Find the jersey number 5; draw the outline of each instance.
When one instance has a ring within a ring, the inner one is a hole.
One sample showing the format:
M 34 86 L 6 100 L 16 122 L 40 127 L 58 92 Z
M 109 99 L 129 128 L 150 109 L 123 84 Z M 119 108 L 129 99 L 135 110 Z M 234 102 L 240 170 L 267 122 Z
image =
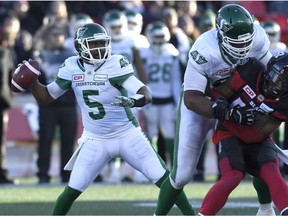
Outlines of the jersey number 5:
M 97 90 L 83 90 L 83 96 L 85 104 L 90 108 L 97 108 L 98 110 L 98 114 L 96 114 L 93 112 L 89 112 L 89 116 L 94 120 L 103 119 L 106 114 L 104 107 L 102 104 L 96 101 L 92 102 L 89 100 L 89 96 L 92 96 L 99 95 L 99 91 Z

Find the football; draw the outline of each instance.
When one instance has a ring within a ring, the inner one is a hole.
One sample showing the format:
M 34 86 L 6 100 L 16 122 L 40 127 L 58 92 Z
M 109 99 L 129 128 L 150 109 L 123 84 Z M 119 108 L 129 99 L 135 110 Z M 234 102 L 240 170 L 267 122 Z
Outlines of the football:
M 28 61 L 24 61 L 23 64 L 20 64 L 13 74 L 11 82 L 11 90 L 16 93 L 23 92 L 30 88 L 30 87 L 35 80 L 37 80 L 39 75 L 41 74 L 40 71 L 39 63 L 35 60 L 29 59 Z

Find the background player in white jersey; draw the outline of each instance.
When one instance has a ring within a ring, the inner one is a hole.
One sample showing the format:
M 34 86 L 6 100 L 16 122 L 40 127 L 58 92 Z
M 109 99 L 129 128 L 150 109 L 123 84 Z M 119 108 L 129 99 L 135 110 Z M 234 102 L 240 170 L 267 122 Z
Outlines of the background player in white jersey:
M 69 49 L 74 53 L 77 53 L 74 46 L 74 35 L 77 30 L 82 26 L 89 23 L 93 23 L 93 22 L 92 18 L 88 15 L 84 13 L 75 13 L 77 14 L 73 14 L 70 19 L 68 24 L 69 30 L 69 36 L 65 38 L 65 47 Z
M 58 198 L 53 211 L 53 215 L 62 215 L 67 214 L 73 203 L 77 198 L 92 182 L 112 158 L 121 157 L 137 170 L 141 172 L 155 184 L 160 187 L 163 181 L 167 176 L 169 172 L 162 161 L 152 147 L 140 128 L 137 120 L 130 110 L 131 107 L 141 107 L 151 102 L 152 97 L 150 92 L 146 86 L 134 76 L 133 68 L 127 59 L 121 55 L 111 55 L 111 38 L 103 27 L 95 23 L 91 23 L 83 26 L 77 30 L 75 37 L 75 47 L 78 52 L 79 56 L 74 56 L 67 58 L 59 70 L 56 80 L 46 86 L 41 84 L 37 81 L 32 84 L 31 91 L 36 100 L 41 104 L 45 104 L 53 101 L 65 93 L 68 89 L 73 89 L 78 103 L 81 110 L 83 125 L 83 133 L 81 137 L 78 141 L 78 147 L 69 161 L 64 168 L 72 171 L 68 185 L 63 192 Z M 183 192 L 178 204 L 181 211 L 185 214 L 194 214 L 194 211 Z M 128 92 L 133 96 L 129 97 Z
M 146 29 L 146 35 L 150 44 L 150 47 L 145 49 L 143 47 L 140 51 L 140 55 L 144 65 L 147 76 L 147 85 L 151 91 L 152 95 L 152 103 L 144 108 L 143 109 L 143 113 L 145 118 L 146 128 L 146 134 L 151 141 L 156 140 L 160 129 L 163 135 L 164 141 L 165 152 L 167 156 L 166 164 L 172 166 L 173 158 L 173 147 L 175 134 L 176 118 L 176 109 L 180 93 L 182 81 L 179 60 L 179 51 L 169 42 L 170 34 L 168 27 L 163 22 L 158 21 L 148 25 Z
M 138 12 L 136 12 L 132 10 L 126 10 L 125 13 L 128 23 L 128 30 L 130 35 L 130 32 L 135 42 L 136 47 L 138 48 L 142 48 L 142 47 L 146 48 L 149 47 L 149 43 L 146 36 L 142 34 L 143 22 L 143 16 Z
M 143 22 L 143 18 L 142 14 L 136 11 L 130 9 L 125 11 L 125 15 L 127 19 L 128 25 L 127 24 L 128 30 L 128 35 L 134 40 L 135 46 L 140 52 L 141 47 L 142 48 L 147 48 L 150 46 L 146 36 L 142 34 Z M 131 166 L 124 166 L 125 170 L 123 171 L 127 173 L 131 173 L 130 177 L 134 183 L 147 183 L 147 178 L 141 173 L 136 170 L 131 170 Z M 132 110 L 133 114 L 139 118 L 140 121 L 142 114 L 143 116 L 141 108 L 133 108 Z M 137 70 L 135 67 L 134 69 L 137 75 Z M 132 50 L 135 49 L 133 46 Z
M 269 48 L 271 53 L 274 54 L 278 52 L 285 52 L 287 51 L 287 47 L 286 44 L 280 41 L 281 37 L 281 28 L 279 24 L 273 20 L 265 20 L 262 24 L 262 26 L 267 34 L 271 44 L 270 43 L 270 48 Z
M 133 34 L 128 31 L 128 21 L 126 16 L 124 12 L 116 9 L 108 10 L 104 15 L 103 22 L 104 26 L 107 31 L 109 35 L 111 35 L 112 54 L 119 54 L 125 56 L 131 63 L 133 65 L 136 76 L 144 83 L 146 83 L 146 79 L 144 69 L 140 58 L 138 49 L 135 41 L 138 37 L 133 39 L 134 32 Z M 111 171 L 109 176 L 106 180 L 110 183 L 119 183 L 122 181 L 132 181 L 134 176 L 133 169 L 124 162 L 118 159 L 110 164 Z M 138 108 L 133 108 L 132 111 L 135 116 L 139 119 L 139 112 Z
M 191 180 L 204 142 L 208 132 L 215 126 L 215 120 L 207 118 L 205 113 L 201 112 L 201 108 L 206 106 L 210 106 L 210 100 L 207 104 L 207 89 L 225 81 L 231 74 L 231 68 L 234 68 L 240 60 L 246 57 L 254 57 L 260 60 L 265 66 L 272 56 L 269 50 L 270 43 L 264 30 L 261 26 L 254 24 L 251 16 L 247 10 L 241 6 L 236 4 L 227 4 L 218 11 L 216 17 L 216 28 L 204 33 L 196 40 L 189 53 L 189 59 L 184 78 L 184 88 L 180 98 L 177 120 L 180 123 L 177 126 L 175 147 L 174 152 L 176 152 L 172 170 L 170 176 L 164 182 L 161 187 L 156 211 L 155 215 L 162 215 L 167 214 L 173 205 L 178 193 L 182 191 L 184 186 Z M 263 181 L 254 178 L 253 182 L 258 194 L 258 199 L 260 203 L 260 208 L 257 215 L 276 215 L 272 207 L 271 198 L 268 187 Z M 199 112 L 193 112 L 193 110 L 200 110 Z M 244 115 L 246 113 L 238 113 Z
M 120 54 L 126 57 L 130 61 L 137 71 L 137 75 L 142 82 L 146 83 L 145 71 L 144 71 L 135 40 L 133 38 L 133 34 L 130 34 L 128 30 L 128 21 L 125 13 L 117 9 L 113 9 L 105 13 L 103 20 L 104 27 L 111 36 L 112 42 L 111 40 L 112 48 L 112 54 Z

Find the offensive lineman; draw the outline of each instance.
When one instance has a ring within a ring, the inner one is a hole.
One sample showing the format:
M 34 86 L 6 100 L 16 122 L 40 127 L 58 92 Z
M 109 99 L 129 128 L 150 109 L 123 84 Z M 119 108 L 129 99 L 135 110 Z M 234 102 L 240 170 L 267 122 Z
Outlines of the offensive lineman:
M 281 215 L 288 215 L 288 186 L 279 169 L 279 160 L 275 143 L 271 138 L 271 134 L 279 127 L 281 123 L 288 120 L 288 54 L 282 52 L 272 57 L 267 66 L 267 70 L 265 72 L 265 66 L 256 59 L 252 58 L 243 60 L 236 68 L 231 77 L 227 81 L 220 85 L 215 87 L 217 93 L 216 100 L 211 105 L 211 115 L 219 120 L 213 138 L 213 142 L 219 146 L 219 165 L 221 173 L 221 178 L 210 189 L 205 197 L 198 215 L 216 215 L 225 204 L 230 194 L 239 184 L 247 172 L 254 176 L 258 176 L 266 182 L 269 188 L 274 203 L 278 209 Z M 247 116 L 247 122 L 252 125 L 242 125 L 230 120 L 230 115 L 234 115 L 233 109 L 237 107 L 247 109 L 251 109 L 251 115 Z
M 111 55 L 111 38 L 103 27 L 95 23 L 85 25 L 78 29 L 75 35 L 75 48 L 80 56 L 73 56 L 65 60 L 64 64 L 60 67 L 57 79 L 46 86 L 42 85 L 37 81 L 33 83 L 31 90 L 34 97 L 41 104 L 49 103 L 63 94 L 72 87 L 81 110 L 83 125 L 84 127 L 82 136 L 78 141 L 78 147 L 69 161 L 64 168 L 72 171 L 68 185 L 58 198 L 53 211 L 53 215 L 62 215 L 67 214 L 73 203 L 77 198 L 93 181 L 111 159 L 117 157 L 121 157 L 133 167 L 142 173 L 155 184 L 159 187 L 168 175 L 168 171 L 164 163 L 155 152 L 141 130 L 137 120 L 130 110 L 131 107 L 141 107 L 151 102 L 151 95 L 147 87 L 135 77 L 131 64 L 122 55 Z M 183 192 L 178 199 L 178 203 L 182 213 L 190 215 L 195 213 Z M 128 92 L 132 95 L 128 98 Z M 115 102 L 115 97 L 119 100 Z
M 269 51 L 269 47 L 270 43 L 265 32 L 261 26 L 254 24 L 251 16 L 247 10 L 241 6 L 236 4 L 227 4 L 218 11 L 216 17 L 216 28 L 202 34 L 194 43 L 189 53 L 189 59 L 184 78 L 184 85 L 178 108 L 179 115 L 176 117 L 179 122 L 176 133 L 178 135 L 175 139 L 174 152 L 176 152 L 171 173 L 161 186 L 155 215 L 163 215 L 167 214 L 174 204 L 174 202 L 183 188 L 191 179 L 195 170 L 205 139 L 209 130 L 213 129 L 215 125 L 215 119 L 209 119 L 207 113 L 203 112 L 202 107 L 210 107 L 210 101 L 206 99 L 207 89 L 225 81 L 231 76 L 231 68 L 235 68 L 239 60 L 248 57 L 257 57 L 265 66 L 272 55 Z M 258 194 L 258 198 L 260 205 L 257 215 L 275 215 L 270 196 L 269 190 L 266 184 L 258 178 L 254 178 L 253 182 Z M 247 114 L 244 109 L 242 115 Z M 238 122 L 244 124 L 246 122 Z

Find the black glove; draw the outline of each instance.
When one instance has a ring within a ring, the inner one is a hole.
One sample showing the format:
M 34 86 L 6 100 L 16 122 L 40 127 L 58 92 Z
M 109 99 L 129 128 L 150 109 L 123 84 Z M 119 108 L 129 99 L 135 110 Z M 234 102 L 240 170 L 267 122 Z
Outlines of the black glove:
M 228 115 L 231 108 L 230 104 L 227 102 L 225 98 L 221 97 L 218 98 L 218 99 L 214 101 L 211 107 L 212 109 L 213 114 L 215 118 L 221 121 L 225 121 L 223 120 L 227 119 L 227 115 Z
M 255 109 L 251 108 L 252 109 L 248 109 L 244 107 L 239 107 L 241 108 L 234 108 L 230 110 L 226 119 L 230 120 L 242 125 L 252 125 L 256 124 L 256 118 L 257 114 Z
M 256 124 L 256 119 L 257 113 L 255 109 L 248 109 L 243 107 L 237 108 L 232 108 L 225 98 L 221 97 L 220 96 L 212 105 L 212 110 L 215 118 L 221 121 L 228 120 L 234 121 L 235 123 L 245 125 L 252 125 Z

